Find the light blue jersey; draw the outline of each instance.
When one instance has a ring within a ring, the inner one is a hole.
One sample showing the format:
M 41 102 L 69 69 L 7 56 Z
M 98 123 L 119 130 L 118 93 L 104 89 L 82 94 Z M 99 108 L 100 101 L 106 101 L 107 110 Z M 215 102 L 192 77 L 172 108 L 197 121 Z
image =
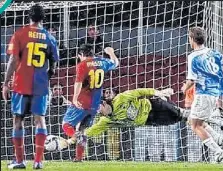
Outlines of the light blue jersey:
M 204 47 L 204 48 L 195 51 L 191 53 L 188 57 L 188 74 L 187 79 L 196 81 L 195 82 L 196 90 L 196 94 L 202 94 L 209 95 L 217 97 L 220 95 L 221 90 L 223 87 L 223 79 L 222 62 L 223 58 L 221 53 L 215 50 Z

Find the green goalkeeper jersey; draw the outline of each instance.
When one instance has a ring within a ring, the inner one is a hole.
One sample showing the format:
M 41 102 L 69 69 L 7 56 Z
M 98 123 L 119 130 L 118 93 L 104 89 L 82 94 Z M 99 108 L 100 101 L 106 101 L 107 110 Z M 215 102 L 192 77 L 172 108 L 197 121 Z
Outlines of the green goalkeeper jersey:
M 106 117 L 105 116 L 101 117 L 100 118 L 98 122 L 91 127 L 86 130 L 86 135 L 89 136 L 93 136 L 98 135 L 102 133 L 108 129 L 110 127 L 115 126 L 125 126 L 129 125 L 134 126 L 140 126 L 144 125 L 152 108 L 149 100 L 144 97 L 147 96 L 153 96 L 155 93 L 155 89 L 149 88 L 141 88 L 133 90 L 129 90 L 119 94 L 114 98 L 112 102 L 113 106 L 113 111 L 112 116 Z

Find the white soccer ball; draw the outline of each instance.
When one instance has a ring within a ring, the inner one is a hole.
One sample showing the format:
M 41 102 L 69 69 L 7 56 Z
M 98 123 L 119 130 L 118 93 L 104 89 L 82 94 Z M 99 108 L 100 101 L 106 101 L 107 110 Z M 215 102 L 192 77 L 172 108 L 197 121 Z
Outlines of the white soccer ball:
M 61 150 L 60 147 L 59 143 L 61 142 L 59 142 L 60 140 L 58 136 L 50 135 L 48 135 L 46 138 L 45 145 L 45 149 L 48 151 L 52 151 L 50 152 L 54 151 L 58 151 Z

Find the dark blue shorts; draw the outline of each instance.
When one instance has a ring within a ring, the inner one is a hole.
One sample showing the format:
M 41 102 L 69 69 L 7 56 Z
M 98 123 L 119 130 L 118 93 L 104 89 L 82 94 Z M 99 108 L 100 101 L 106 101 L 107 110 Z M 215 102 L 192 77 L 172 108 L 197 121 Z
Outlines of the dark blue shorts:
M 63 123 L 68 123 L 74 127 L 80 122 L 81 122 L 81 125 L 85 125 L 85 127 L 90 127 L 93 123 L 94 118 L 96 114 L 96 111 L 94 110 L 87 110 L 76 108 L 76 107 L 72 105 L 70 106 L 69 106 L 67 110 L 63 119 Z
M 11 103 L 11 107 L 13 114 L 18 115 L 22 115 L 29 114 L 31 113 L 36 115 L 45 116 L 47 108 L 47 105 L 48 95 L 43 96 L 31 95 L 24 95 L 14 92 L 12 94 Z

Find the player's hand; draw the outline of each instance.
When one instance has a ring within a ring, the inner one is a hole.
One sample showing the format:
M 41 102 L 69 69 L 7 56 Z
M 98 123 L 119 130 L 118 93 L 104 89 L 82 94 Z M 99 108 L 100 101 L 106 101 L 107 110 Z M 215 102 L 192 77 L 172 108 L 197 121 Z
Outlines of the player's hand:
M 4 100 L 7 102 L 9 95 L 9 91 L 10 91 L 8 86 L 4 85 L 3 86 L 2 95 Z
M 110 55 L 114 54 L 114 49 L 111 47 L 106 47 L 104 50 L 106 54 Z
M 163 90 L 161 90 L 162 95 L 165 97 L 169 97 L 174 94 L 174 90 L 171 88 L 167 88 Z
M 80 109 L 84 109 L 82 108 L 82 104 L 78 101 L 73 101 L 73 103 L 75 106 L 76 107 Z
M 181 90 L 185 95 L 186 92 L 185 90 L 186 86 L 186 85 L 185 82 L 181 88 Z

